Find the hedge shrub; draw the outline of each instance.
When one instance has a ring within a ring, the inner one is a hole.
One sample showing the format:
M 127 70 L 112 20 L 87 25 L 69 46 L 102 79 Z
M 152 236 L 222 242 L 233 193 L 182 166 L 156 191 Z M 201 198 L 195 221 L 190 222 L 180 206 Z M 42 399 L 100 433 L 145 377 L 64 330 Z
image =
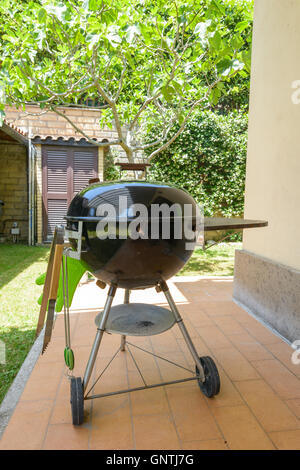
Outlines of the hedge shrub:
M 199 204 L 203 204 L 205 215 L 239 216 L 243 214 L 244 206 L 244 194 L 246 159 L 248 118 L 246 114 L 232 112 L 225 115 L 219 114 L 209 111 L 203 111 L 198 114 L 190 121 L 185 130 L 170 147 L 155 157 L 152 161 L 152 165 L 149 171 L 149 179 L 157 181 L 170 182 L 188 191 Z M 152 139 L 157 133 L 157 129 L 153 129 L 152 135 L 147 138 Z

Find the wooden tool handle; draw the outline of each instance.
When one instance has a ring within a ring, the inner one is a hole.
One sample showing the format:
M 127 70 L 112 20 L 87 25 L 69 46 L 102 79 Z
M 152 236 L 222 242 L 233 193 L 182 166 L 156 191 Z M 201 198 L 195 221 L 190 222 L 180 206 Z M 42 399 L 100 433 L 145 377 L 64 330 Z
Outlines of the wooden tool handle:
M 61 267 L 61 261 L 62 259 L 64 246 L 62 245 L 55 245 L 55 250 L 53 266 L 51 278 L 49 297 L 49 300 L 56 300 L 59 282 L 60 271 Z
M 51 246 L 48 264 L 47 269 L 44 286 L 43 288 L 42 301 L 40 309 L 39 316 L 36 333 L 36 338 L 42 330 L 44 324 L 47 308 L 49 297 L 50 285 L 52 274 L 54 257 L 57 235 L 55 231 Z
M 44 324 L 49 297 L 51 284 L 53 288 L 51 292 L 54 294 L 54 299 L 56 299 L 58 286 L 59 275 L 60 269 L 61 259 L 63 252 L 59 250 L 55 259 L 56 248 L 59 247 L 63 251 L 64 237 L 64 228 L 62 227 L 56 226 L 54 232 L 50 252 L 45 281 L 43 291 L 42 301 L 40 309 L 37 327 L 36 334 L 36 338 L 40 333 Z M 53 284 L 52 280 L 58 278 L 57 287 Z M 56 272 L 58 268 L 58 274 L 53 275 L 54 267 L 55 267 Z

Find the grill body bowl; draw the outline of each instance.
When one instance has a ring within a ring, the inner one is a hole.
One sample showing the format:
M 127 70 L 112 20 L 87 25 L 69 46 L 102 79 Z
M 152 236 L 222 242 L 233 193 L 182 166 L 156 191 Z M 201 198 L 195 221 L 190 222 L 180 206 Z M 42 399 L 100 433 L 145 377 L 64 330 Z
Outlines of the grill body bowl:
M 115 283 L 120 287 L 130 289 L 153 287 L 162 280 L 166 280 L 178 272 L 185 264 L 192 255 L 193 249 L 186 249 L 186 242 L 192 243 L 190 239 L 186 239 L 182 229 L 183 236 L 179 239 L 175 239 L 172 233 L 172 229 L 174 220 L 170 217 L 171 230 L 169 239 L 164 239 L 160 230 L 158 239 L 151 239 L 151 217 L 148 222 L 149 234 L 149 239 L 120 239 L 118 235 L 120 220 L 116 221 L 117 234 L 116 239 L 100 239 L 97 235 L 97 227 L 98 221 L 83 221 L 81 260 L 86 264 L 86 269 L 92 273 L 95 277 L 107 283 Z M 185 203 L 192 206 L 193 215 L 196 214 L 196 204 L 193 198 L 186 192 L 171 185 L 167 184 L 133 181 L 121 181 L 106 183 L 95 183 L 90 185 L 77 194 L 71 202 L 67 213 L 67 217 L 97 217 L 99 213 L 99 206 L 110 203 L 115 209 L 117 215 L 127 216 L 129 223 L 132 218 L 130 207 L 134 204 L 143 204 L 151 215 L 151 204 L 166 204 L 170 207 L 175 203 L 180 205 L 183 215 Z M 78 222 L 68 218 L 67 228 L 71 230 L 78 230 Z M 126 203 L 127 209 L 120 212 L 120 195 Z M 190 218 L 188 222 L 190 230 L 195 229 L 194 219 Z M 70 238 L 70 242 L 73 248 L 77 250 L 77 240 Z M 184 222 L 181 216 L 182 228 Z

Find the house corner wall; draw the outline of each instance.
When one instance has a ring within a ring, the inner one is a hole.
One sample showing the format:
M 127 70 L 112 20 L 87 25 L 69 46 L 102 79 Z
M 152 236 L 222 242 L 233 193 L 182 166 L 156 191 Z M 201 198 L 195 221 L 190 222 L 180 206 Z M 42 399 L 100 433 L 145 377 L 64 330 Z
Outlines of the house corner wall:
M 0 222 L 0 230 L 9 241 L 12 241 L 11 228 L 15 221 L 20 229 L 20 240 L 27 240 L 28 236 L 28 174 L 27 176 L 28 164 L 27 150 L 24 145 L 8 141 L 8 142 L 0 142 L 0 199 L 4 201 L 3 211 Z
M 289 340 L 299 339 L 300 329 L 300 304 L 296 293 L 300 291 L 300 255 L 299 244 L 300 222 L 299 213 L 300 191 L 299 177 L 300 173 L 300 65 L 299 57 L 300 45 L 300 0 L 255 0 L 251 74 L 248 149 L 247 158 L 245 202 L 245 218 L 268 220 L 268 227 L 244 231 L 243 248 L 236 258 L 234 289 L 234 298 L 268 323 Z

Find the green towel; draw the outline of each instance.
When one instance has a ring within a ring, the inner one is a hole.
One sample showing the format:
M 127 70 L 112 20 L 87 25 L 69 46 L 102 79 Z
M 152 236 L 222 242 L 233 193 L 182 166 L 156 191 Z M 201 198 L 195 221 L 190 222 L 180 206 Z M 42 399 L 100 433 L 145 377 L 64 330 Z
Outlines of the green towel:
M 68 271 L 69 306 L 71 306 L 75 291 L 82 277 L 86 273 L 86 268 L 82 262 L 78 260 L 68 257 L 67 261 Z M 55 308 L 56 312 L 60 312 L 63 307 L 63 299 L 62 276 L 62 271 L 61 269 L 57 295 L 56 306 Z M 42 273 L 35 281 L 37 285 L 42 285 L 45 283 L 46 273 Z M 41 305 L 43 296 L 42 293 L 37 302 Z M 65 267 L 65 256 L 63 256 L 64 265 Z

